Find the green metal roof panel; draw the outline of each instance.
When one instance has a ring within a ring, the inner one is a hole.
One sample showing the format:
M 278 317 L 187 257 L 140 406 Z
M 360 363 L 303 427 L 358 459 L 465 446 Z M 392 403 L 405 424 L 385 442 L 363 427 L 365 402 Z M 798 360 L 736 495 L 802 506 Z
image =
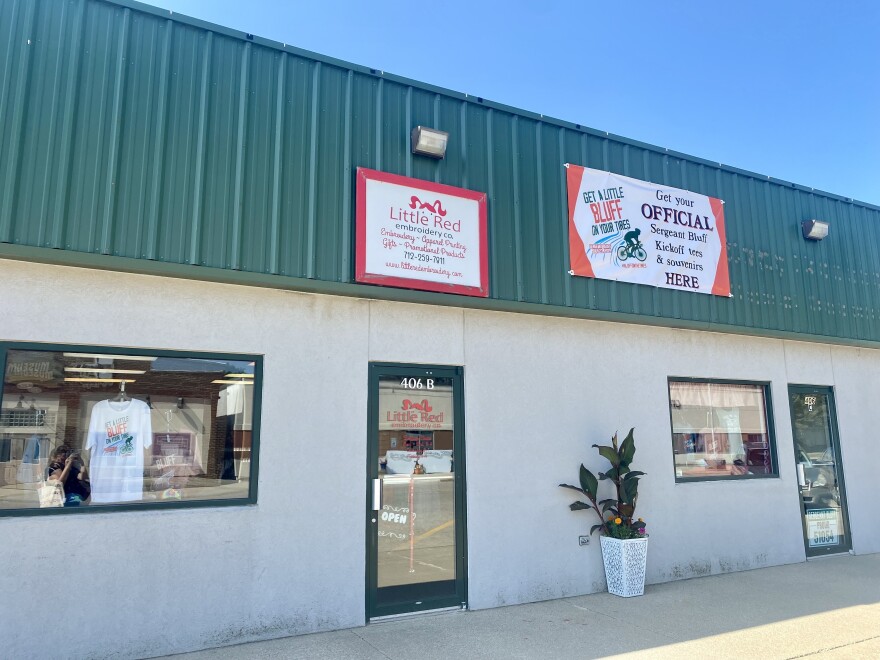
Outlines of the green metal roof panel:
M 179 264 L 289 278 L 281 281 L 340 283 L 369 295 L 369 288 L 352 284 L 354 176 L 360 166 L 487 192 L 489 219 L 490 301 L 535 305 L 553 315 L 585 310 L 703 326 L 739 327 L 757 331 L 880 341 L 880 246 L 876 237 L 880 208 L 416 82 L 256 38 L 126 0 L 6 0 L 0 8 L 0 243 Z M 714 196 L 726 201 L 731 299 L 569 276 L 565 161 Z M 411 155 L 409 130 L 420 123 L 450 132 L 447 157 L 440 162 Z M 803 241 L 798 223 L 813 216 L 831 222 L 831 237 L 819 243 Z

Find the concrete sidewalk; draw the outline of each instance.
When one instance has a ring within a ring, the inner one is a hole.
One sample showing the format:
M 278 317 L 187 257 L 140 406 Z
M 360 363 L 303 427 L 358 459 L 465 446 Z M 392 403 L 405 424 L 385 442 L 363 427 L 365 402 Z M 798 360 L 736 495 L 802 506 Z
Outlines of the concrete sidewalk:
M 818 658 L 839 660 L 845 658 L 880 658 L 880 554 L 829 558 L 797 564 L 647 586 L 644 597 L 624 599 L 604 593 L 487 610 L 415 616 L 374 623 L 361 628 L 260 642 L 177 656 L 189 660 L 232 658 L 275 658 L 403 660 L 441 658 L 591 658 L 614 657 L 649 658 Z

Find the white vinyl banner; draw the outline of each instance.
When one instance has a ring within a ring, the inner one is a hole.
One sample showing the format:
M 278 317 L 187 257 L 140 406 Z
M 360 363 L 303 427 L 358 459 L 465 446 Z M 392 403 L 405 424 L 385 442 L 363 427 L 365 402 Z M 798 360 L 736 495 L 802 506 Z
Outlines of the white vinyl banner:
M 723 207 L 722 200 L 680 189 L 651 183 L 607 172 L 566 164 L 569 211 L 570 274 L 729 297 L 730 291 Z

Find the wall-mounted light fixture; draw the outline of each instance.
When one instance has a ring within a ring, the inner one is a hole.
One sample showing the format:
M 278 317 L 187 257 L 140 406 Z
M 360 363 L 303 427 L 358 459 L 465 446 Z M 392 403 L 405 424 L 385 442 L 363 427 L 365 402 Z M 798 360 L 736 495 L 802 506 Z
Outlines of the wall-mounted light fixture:
M 448 139 L 448 133 L 446 132 L 421 126 L 416 126 L 412 131 L 411 137 L 412 141 L 412 153 L 418 154 L 440 159 L 444 158 Z
M 805 239 L 814 240 L 818 241 L 823 239 L 828 235 L 829 223 L 816 220 L 807 220 L 802 223 L 803 235 Z

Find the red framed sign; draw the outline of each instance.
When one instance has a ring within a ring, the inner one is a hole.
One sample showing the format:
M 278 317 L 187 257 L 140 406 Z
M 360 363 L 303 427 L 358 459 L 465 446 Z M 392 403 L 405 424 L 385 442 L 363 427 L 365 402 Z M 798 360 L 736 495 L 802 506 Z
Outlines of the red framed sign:
M 356 267 L 355 277 L 357 282 L 437 292 L 483 297 L 488 297 L 487 197 L 484 193 L 358 167 L 357 174 L 356 234 Z

